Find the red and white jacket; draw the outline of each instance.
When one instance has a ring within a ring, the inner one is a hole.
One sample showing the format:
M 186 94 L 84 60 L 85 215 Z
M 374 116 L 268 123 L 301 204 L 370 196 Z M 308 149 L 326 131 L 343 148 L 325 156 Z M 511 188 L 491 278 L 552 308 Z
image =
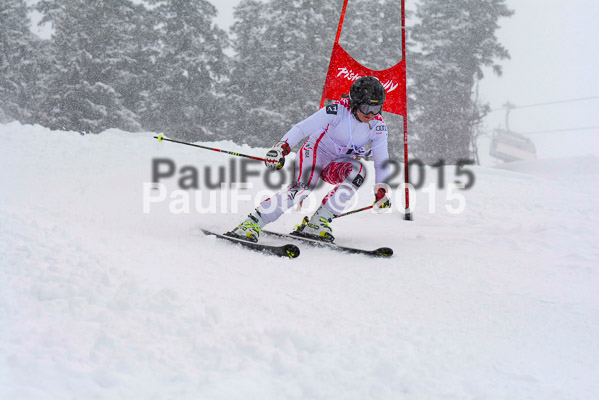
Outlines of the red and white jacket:
M 349 99 L 342 99 L 333 104 L 326 106 L 293 127 L 284 135 L 281 141 L 286 141 L 292 148 L 305 138 L 310 136 L 307 142 L 332 161 L 341 161 L 344 157 L 361 156 L 373 156 L 377 183 L 385 183 L 389 176 L 390 172 L 388 149 L 388 129 L 381 115 L 377 115 L 373 120 L 368 123 L 361 122 L 350 111 Z M 365 146 L 370 142 L 370 149 L 365 150 Z

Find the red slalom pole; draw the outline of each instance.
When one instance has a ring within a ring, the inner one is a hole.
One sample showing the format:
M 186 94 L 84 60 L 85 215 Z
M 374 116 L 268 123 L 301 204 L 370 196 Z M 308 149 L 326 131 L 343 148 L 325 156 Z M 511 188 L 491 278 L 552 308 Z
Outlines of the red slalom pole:
M 409 172 L 408 149 L 408 123 L 407 100 L 407 77 L 404 81 L 404 92 L 405 115 L 403 115 L 403 121 L 404 135 L 403 139 L 404 143 L 404 167 L 405 191 L 405 211 L 404 220 L 408 221 L 412 221 L 413 219 L 410 209 L 410 205 L 409 198 L 410 194 L 409 185 Z M 401 0 L 401 17 L 402 39 L 402 60 L 406 63 L 406 36 L 405 13 L 405 0 Z
M 345 16 L 348 3 L 348 0 L 344 0 L 344 1 L 336 35 L 333 48 L 339 43 Z M 319 108 L 323 108 L 325 103 L 325 102 L 326 80 L 325 78 L 325 87 L 323 87 L 323 91 Z

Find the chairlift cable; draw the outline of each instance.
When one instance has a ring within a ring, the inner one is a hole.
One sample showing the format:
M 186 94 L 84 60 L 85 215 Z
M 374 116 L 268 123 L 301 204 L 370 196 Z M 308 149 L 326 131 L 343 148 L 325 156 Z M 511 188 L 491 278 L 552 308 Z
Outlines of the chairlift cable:
M 592 96 L 588 97 L 578 98 L 574 99 L 562 100 L 540 103 L 518 106 L 511 104 L 510 103 L 511 109 L 527 108 L 549 105 L 568 103 L 577 102 L 590 100 L 599 99 L 599 96 Z M 500 108 L 490 109 L 491 112 L 505 110 L 507 107 L 502 107 Z

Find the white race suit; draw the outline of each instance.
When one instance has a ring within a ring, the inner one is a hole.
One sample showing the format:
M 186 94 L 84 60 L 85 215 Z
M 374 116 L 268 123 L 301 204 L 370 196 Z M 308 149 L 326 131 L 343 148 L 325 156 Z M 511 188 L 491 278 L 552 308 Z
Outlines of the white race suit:
M 390 172 L 388 149 L 388 132 L 386 124 L 380 114 L 368 123 L 359 121 L 350 110 L 349 99 L 342 99 L 321 109 L 289 130 L 281 140 L 287 142 L 291 149 L 309 135 L 309 138 L 298 152 L 294 166 L 293 180 L 291 184 L 260 204 L 257 209 L 266 223 L 272 222 L 279 218 L 286 210 L 305 199 L 317 184 L 319 178 L 337 186 L 323 198 L 322 205 L 336 215 L 340 215 L 365 178 L 365 169 L 363 164 L 354 157 L 372 155 L 374 162 L 376 183 L 383 183 L 388 179 Z M 367 151 L 363 148 L 370 142 L 372 146 Z

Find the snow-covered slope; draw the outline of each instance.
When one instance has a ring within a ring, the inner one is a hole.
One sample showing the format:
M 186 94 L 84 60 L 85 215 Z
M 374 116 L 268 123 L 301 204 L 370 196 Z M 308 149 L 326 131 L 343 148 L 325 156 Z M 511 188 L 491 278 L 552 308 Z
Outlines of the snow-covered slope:
M 61 399 L 72 398 L 151 399 L 596 399 L 599 395 L 599 214 L 597 210 L 599 161 L 593 156 L 513 164 L 503 169 L 472 167 L 477 180 L 472 190 L 433 190 L 438 169 L 426 169 L 427 189 L 416 193 L 415 222 L 405 222 L 397 209 L 383 216 L 366 212 L 338 219 L 334 224 L 337 241 L 363 247 L 392 246 L 397 254 L 390 260 L 371 259 L 302 246 L 302 255 L 296 261 L 266 256 L 199 234 L 198 227 L 229 230 L 253 207 L 250 201 L 241 202 L 237 213 L 230 212 L 231 204 L 215 213 L 199 213 L 192 204 L 188 213 L 172 213 L 183 209 L 176 177 L 164 181 L 168 200 L 150 204 L 150 213 L 144 213 L 144 182 L 150 182 L 153 158 L 172 158 L 178 169 L 188 165 L 199 169 L 201 194 L 187 191 L 192 201 L 215 194 L 214 201 L 221 205 L 223 192 L 204 188 L 204 166 L 230 166 L 232 156 L 153 140 L 152 135 L 112 131 L 86 136 L 13 123 L 0 126 L 0 373 L 0 399 Z M 302 215 L 287 213 L 271 227 L 286 232 Z M 260 156 L 263 151 L 221 141 L 220 147 Z M 371 200 L 372 173 L 355 206 L 367 205 Z M 261 177 L 254 177 L 255 187 L 241 194 L 256 194 L 264 189 Z M 464 196 L 466 208 L 459 214 L 448 212 L 460 205 L 455 193 Z M 156 196 L 159 191 L 146 189 L 146 196 Z

